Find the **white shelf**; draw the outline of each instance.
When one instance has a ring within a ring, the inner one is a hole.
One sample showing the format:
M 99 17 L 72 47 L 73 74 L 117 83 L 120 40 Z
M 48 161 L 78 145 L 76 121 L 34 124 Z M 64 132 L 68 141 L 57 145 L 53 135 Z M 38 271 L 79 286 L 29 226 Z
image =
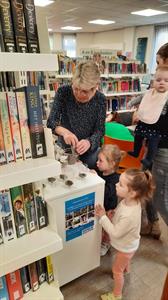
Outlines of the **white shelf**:
M 26 294 L 24 294 L 24 300 L 63 300 L 64 298 L 61 292 L 60 292 L 58 284 L 55 282 L 54 282 L 50 284 L 46 283 L 43 283 L 37 291 L 33 292 L 31 291 Z
M 40 90 L 40 95 L 49 95 L 50 97 L 54 97 L 56 92 L 57 91 L 51 90 Z
M 0 277 L 8 273 L 16 270 L 37 260 L 61 250 L 63 246 L 62 245 L 62 240 L 55 231 L 51 230 L 48 225 L 48 227 L 36 231 L 32 233 L 16 239 L 5 244 L 0 246 Z
M 0 71 L 10 71 L 8 72 L 15 71 L 58 71 L 58 58 L 56 54 L 51 54 L 31 53 L 13 53 L 1 52 L 0 55 Z
M 121 73 L 116 73 L 118 74 L 114 73 L 116 74 L 110 73 L 112 74 L 108 73 L 104 73 L 106 74 L 101 74 L 101 77 L 106 78 L 115 78 L 130 77 L 142 77 L 146 75 L 146 73 L 125 73 L 127 74 Z
M 66 78 L 70 79 L 74 76 L 71 74 L 64 74 L 60 75 L 62 74 L 57 74 L 56 77 L 56 79 L 66 79 Z
M 119 92 L 109 93 L 105 93 L 103 94 L 107 97 L 119 96 L 130 95 L 139 95 L 145 93 L 141 91 L 137 92 Z
M 55 160 L 50 158 L 44 157 L 45 158 L 30 159 L 25 161 L 10 163 L 6 165 L 2 166 L 0 166 L 0 190 L 1 190 L 24 184 L 41 180 L 48 177 L 53 177 L 59 175 L 61 172 L 61 166 L 59 162 Z

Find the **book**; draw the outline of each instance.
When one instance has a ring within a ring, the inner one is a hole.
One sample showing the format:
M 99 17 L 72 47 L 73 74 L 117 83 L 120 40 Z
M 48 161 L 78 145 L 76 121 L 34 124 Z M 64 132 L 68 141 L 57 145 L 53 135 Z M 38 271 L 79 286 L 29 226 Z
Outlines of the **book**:
M 46 257 L 46 262 L 47 276 L 47 281 L 49 284 L 54 281 L 54 274 L 53 270 L 52 259 L 50 255 Z
M 38 280 L 40 285 L 46 281 L 46 265 L 45 258 L 43 258 L 37 261 L 36 262 L 36 267 L 38 276 Z
M 28 268 L 26 265 L 24 268 L 23 266 L 20 270 L 20 274 L 21 280 L 22 285 L 23 293 L 27 293 L 30 289 L 31 288 L 30 285 L 30 281 Z
M 24 13 L 23 8 L 23 4 L 22 0 L 10 0 L 11 6 L 12 16 L 14 32 L 16 47 L 16 51 L 19 52 L 24 53 L 28 52 L 27 45 L 26 33 L 25 26 Z
M 26 216 L 27 226 L 29 234 L 37 229 L 37 222 L 36 213 L 34 197 L 33 191 L 33 187 L 32 183 L 27 183 L 29 184 L 25 184 L 22 186 L 23 192 L 23 198 L 24 208 Z
M 34 292 L 35 291 L 39 288 L 38 277 L 37 273 L 36 264 L 34 261 L 33 263 L 32 263 L 29 265 L 28 266 L 30 280 L 31 288 Z
M 30 133 L 30 137 L 32 153 L 32 157 L 35 158 L 46 156 L 46 146 L 45 141 L 44 130 L 42 120 L 42 112 L 40 99 L 39 88 L 36 86 L 26 86 L 28 87 L 23 87 L 17 90 L 22 91 L 24 91 L 26 96 L 26 101 L 28 116 L 28 122 Z
M 0 52 L 4 52 L 5 48 L 4 50 L 4 45 L 3 36 L 2 29 L 1 20 L 0 23 Z
M 24 159 L 28 159 L 32 158 L 31 144 L 30 139 L 30 134 L 28 124 L 28 116 L 27 111 L 26 100 L 24 91 L 16 92 L 16 98 L 18 111 L 19 117 L 19 122 L 21 138 L 22 145 L 23 157 Z
M 36 18 L 35 9 L 34 0 L 24 0 L 23 2 L 24 8 L 24 12 L 26 27 L 26 31 L 28 48 L 28 52 L 33 53 L 38 53 L 40 52 L 39 45 L 38 35 Z
M 4 243 L 8 242 L 16 238 L 15 224 L 14 221 L 13 212 L 11 203 L 11 199 L 9 190 L 2 190 L 4 191 L 0 191 L 0 211 L 1 227 L 3 238 Z
M 1 276 L 3 277 L 0 277 L 0 299 L 3 300 L 9 300 L 9 297 L 7 287 L 6 280 L 5 276 Z
M 21 281 L 20 274 L 19 270 L 16 270 L 16 271 L 9 273 L 6 275 L 7 289 L 8 287 L 9 299 L 12 300 L 19 300 L 23 298 L 23 293 Z
M 17 186 L 10 189 L 11 198 L 12 202 L 13 210 L 14 217 L 16 230 L 17 236 L 18 238 L 21 237 L 27 233 L 27 229 L 26 218 L 24 207 L 22 190 L 21 186 Z
M 0 245 L 4 243 L 4 240 L 2 231 L 1 222 L 2 224 L 1 215 L 0 217 Z
M 7 94 L 7 98 L 9 113 L 9 117 L 11 128 L 12 136 L 14 151 L 15 159 L 16 161 L 22 159 L 23 159 L 22 147 L 21 140 L 20 130 L 19 121 L 18 109 L 17 108 L 16 96 L 14 92 L 8 92 Z
M 15 43 L 13 26 L 11 12 L 10 4 L 10 0 L 1 0 L 0 3 L 0 15 L 2 30 L 3 40 L 5 52 L 15 52 L 16 50 Z
M 9 163 L 14 161 L 14 150 L 13 146 L 11 129 L 10 124 L 8 109 L 7 102 L 6 93 L 4 92 L 0 92 L 0 111 L 2 126 L 3 135 L 4 139 L 5 149 L 7 162 Z
M 6 159 L 5 147 L 3 133 L 1 118 L 1 113 L 0 116 L 0 165 L 5 164 L 7 162 Z
M 47 204 L 44 198 L 43 190 L 43 186 L 41 182 L 39 181 L 33 183 L 33 187 L 35 200 L 36 213 L 37 217 L 38 227 L 40 229 L 47 226 L 48 224 L 48 219 Z

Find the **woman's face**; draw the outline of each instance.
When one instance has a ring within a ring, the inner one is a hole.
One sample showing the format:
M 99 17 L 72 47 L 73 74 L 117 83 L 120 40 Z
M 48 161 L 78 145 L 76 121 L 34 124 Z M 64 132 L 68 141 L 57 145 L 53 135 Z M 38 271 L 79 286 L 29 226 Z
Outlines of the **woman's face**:
M 90 89 L 82 89 L 78 87 L 73 84 L 72 87 L 73 93 L 77 101 L 81 103 L 85 103 L 89 102 L 94 95 L 95 95 L 97 87 L 94 87 Z
M 164 59 L 158 54 L 157 56 L 156 54 L 156 62 L 158 66 L 164 65 L 168 65 L 168 58 Z

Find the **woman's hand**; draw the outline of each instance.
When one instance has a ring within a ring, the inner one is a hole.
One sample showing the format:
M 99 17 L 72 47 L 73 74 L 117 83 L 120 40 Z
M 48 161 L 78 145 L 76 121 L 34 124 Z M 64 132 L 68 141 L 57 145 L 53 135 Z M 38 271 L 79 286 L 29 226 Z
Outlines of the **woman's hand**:
M 98 203 L 95 207 L 95 215 L 101 218 L 103 215 L 106 215 L 105 209 L 99 204 Z
M 73 148 L 77 148 L 76 147 L 78 143 L 78 138 L 71 132 L 67 130 L 66 130 L 64 134 L 63 132 L 63 138 L 66 144 L 74 146 L 73 147 Z
M 81 139 L 83 140 L 80 140 L 77 144 L 75 149 L 78 154 L 81 155 L 83 154 L 89 149 L 91 145 L 89 141 L 90 140 L 85 139 Z

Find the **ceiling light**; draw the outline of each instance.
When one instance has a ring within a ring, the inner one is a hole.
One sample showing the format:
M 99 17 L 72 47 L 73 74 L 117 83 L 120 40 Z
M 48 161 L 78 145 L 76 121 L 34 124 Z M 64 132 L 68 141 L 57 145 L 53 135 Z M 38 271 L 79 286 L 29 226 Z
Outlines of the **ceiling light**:
M 49 0 L 35 0 L 34 2 L 36 7 L 37 6 L 44 7 L 49 5 L 53 3 L 55 1 Z
M 48 28 L 48 32 L 52 32 L 54 30 L 52 28 Z
M 115 21 L 107 20 L 97 19 L 95 20 L 90 21 L 87 23 L 102 25 L 108 25 L 114 23 L 115 23 Z
M 73 30 L 71 31 L 75 30 L 79 30 L 83 28 L 82 27 L 68 26 L 64 26 L 66 27 L 61 27 L 61 29 L 68 30 Z
M 148 16 L 146 17 L 150 16 L 153 16 L 161 14 L 164 14 L 168 12 L 161 11 L 150 9 L 144 9 L 146 10 L 131 12 L 131 14 L 132 14 L 144 16 Z

